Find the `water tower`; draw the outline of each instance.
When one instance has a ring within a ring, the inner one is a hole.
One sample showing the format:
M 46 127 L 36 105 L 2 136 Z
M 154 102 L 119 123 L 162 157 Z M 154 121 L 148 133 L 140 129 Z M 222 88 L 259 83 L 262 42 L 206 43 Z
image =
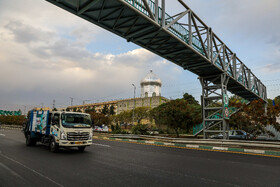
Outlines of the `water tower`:
M 161 96 L 161 89 L 162 83 L 158 76 L 153 73 L 151 69 L 150 71 L 142 80 L 140 84 L 141 86 L 141 97 L 143 98 L 148 97 Z

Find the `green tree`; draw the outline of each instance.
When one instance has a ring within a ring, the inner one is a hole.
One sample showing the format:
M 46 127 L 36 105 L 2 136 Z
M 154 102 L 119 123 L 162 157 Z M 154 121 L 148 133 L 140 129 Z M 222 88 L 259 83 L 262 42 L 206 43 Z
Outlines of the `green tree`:
M 115 115 L 112 117 L 114 122 L 117 123 L 121 123 L 119 124 L 124 123 L 130 123 L 132 120 L 132 111 L 124 111 L 122 112 L 117 115 Z
M 96 112 L 95 106 L 91 107 L 90 109 L 90 107 L 86 108 L 85 111 L 86 113 L 95 112 Z
M 136 119 L 137 124 L 140 124 L 142 119 L 148 118 L 149 117 L 149 113 L 150 107 L 137 107 L 136 109 L 135 107 L 134 115 L 135 121 Z M 133 115 L 133 110 L 132 113 Z
M 231 116 L 230 121 L 230 126 L 236 129 L 241 129 L 255 136 L 256 136 L 262 133 L 268 133 L 265 127 L 268 125 L 271 125 L 275 127 L 275 129 L 280 130 L 280 126 L 278 122 L 277 124 L 276 117 L 279 115 L 280 111 L 280 105 L 277 104 L 273 107 L 271 102 L 268 102 L 267 112 L 267 116 L 265 113 L 265 107 L 264 109 L 265 104 L 264 101 L 260 100 L 254 100 L 256 101 L 252 101 L 249 105 L 247 105 L 241 102 L 229 103 L 236 107 L 243 107 L 243 109 L 239 112 Z
M 275 96 L 274 101 L 276 105 L 280 105 L 280 95 L 276 97 Z
M 192 95 L 190 95 L 187 93 L 186 92 L 183 96 L 183 99 L 187 101 L 189 104 L 198 105 L 199 105 L 199 102 L 196 100 L 195 99 Z
M 90 113 L 91 119 L 94 125 L 99 126 L 103 125 L 103 124 L 105 125 L 109 125 L 111 123 L 111 119 L 107 116 L 101 113 L 91 112 Z
M 109 109 L 109 114 L 111 115 L 115 115 L 115 108 L 112 104 Z
M 104 105 L 101 111 L 102 114 L 106 115 L 110 112 L 109 111 L 108 105 Z
M 179 136 L 179 130 L 182 129 L 187 129 L 187 131 L 190 131 L 194 124 L 198 124 L 201 123 L 201 109 L 199 105 L 193 104 L 189 104 L 186 100 L 182 99 L 176 99 L 178 100 L 173 100 L 167 103 L 165 103 L 151 110 L 150 114 L 152 119 L 154 119 L 157 125 L 159 124 L 166 125 L 171 128 L 175 130 L 178 138 Z

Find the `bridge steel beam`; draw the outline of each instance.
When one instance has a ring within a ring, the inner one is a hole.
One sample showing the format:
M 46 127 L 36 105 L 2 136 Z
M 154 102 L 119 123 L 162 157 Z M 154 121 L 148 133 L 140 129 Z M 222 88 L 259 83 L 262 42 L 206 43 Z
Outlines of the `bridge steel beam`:
M 206 78 L 202 77 L 199 77 L 200 82 L 202 87 L 202 93 L 201 102 L 202 106 L 203 128 L 203 138 L 205 139 L 209 138 L 210 134 L 208 133 L 213 132 L 218 132 L 223 133 L 223 138 L 227 140 L 228 136 L 229 125 L 228 121 L 225 117 L 225 113 L 224 102 L 223 98 L 227 93 L 227 86 L 229 79 L 229 77 L 224 73 L 222 74 Z M 219 126 L 219 130 L 213 130 L 218 124 Z M 213 82 L 217 82 L 214 85 Z
M 181 0 L 177 0 L 184 8 L 183 12 L 178 13 L 172 16 L 166 13 L 166 8 L 165 0 L 45 0 L 51 3 L 111 32 L 156 54 L 199 76 L 202 82 L 203 89 L 204 105 L 208 107 L 209 103 L 215 101 L 210 99 L 206 94 L 215 93 L 213 89 L 207 88 L 206 84 L 212 84 L 218 86 L 223 93 L 228 91 L 249 101 L 261 99 L 267 102 L 267 91 L 265 86 L 243 62 L 238 57 L 214 32 L 209 26 L 200 19 L 196 13 Z M 209 114 L 209 110 L 204 110 L 205 114 L 204 117 L 207 123 L 204 122 L 206 132 L 209 125 L 212 124 Z M 226 129 L 225 121 L 221 119 L 221 125 Z M 213 125 L 217 123 L 217 120 L 213 121 Z M 220 86 L 225 85 L 226 89 Z M 224 79 L 220 78 L 224 75 Z

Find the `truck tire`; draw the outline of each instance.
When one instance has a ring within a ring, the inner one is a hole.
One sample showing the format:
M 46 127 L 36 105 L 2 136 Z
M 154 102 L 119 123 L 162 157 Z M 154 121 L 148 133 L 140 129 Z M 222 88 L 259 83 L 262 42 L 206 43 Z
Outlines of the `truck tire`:
M 82 152 L 85 150 L 86 146 L 79 146 L 78 149 L 81 153 Z
M 49 147 L 51 152 L 57 152 L 58 150 L 58 146 L 56 145 L 55 138 L 52 138 L 50 142 Z
M 30 134 L 29 133 L 26 137 L 26 145 L 29 146 L 35 146 L 36 145 L 36 141 L 35 141 L 32 139 Z

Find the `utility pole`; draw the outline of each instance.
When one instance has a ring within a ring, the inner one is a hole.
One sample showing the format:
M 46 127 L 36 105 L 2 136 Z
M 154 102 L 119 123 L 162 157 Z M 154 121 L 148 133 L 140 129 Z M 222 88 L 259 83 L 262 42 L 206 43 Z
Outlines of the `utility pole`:
M 55 107 L 55 98 L 53 101 L 53 110 Z
M 22 114 L 26 115 L 26 105 L 22 105 L 24 106 L 24 113 Z
M 83 105 L 85 105 L 87 101 L 92 101 L 90 100 L 83 100 Z
M 70 97 L 71 101 L 71 108 L 73 105 L 73 99 L 74 98 Z
M 134 125 L 134 121 L 135 109 L 135 95 L 136 87 L 133 83 L 132 85 L 134 88 L 134 98 L 133 103 L 134 101 L 133 114 L 133 118 L 132 122 Z

